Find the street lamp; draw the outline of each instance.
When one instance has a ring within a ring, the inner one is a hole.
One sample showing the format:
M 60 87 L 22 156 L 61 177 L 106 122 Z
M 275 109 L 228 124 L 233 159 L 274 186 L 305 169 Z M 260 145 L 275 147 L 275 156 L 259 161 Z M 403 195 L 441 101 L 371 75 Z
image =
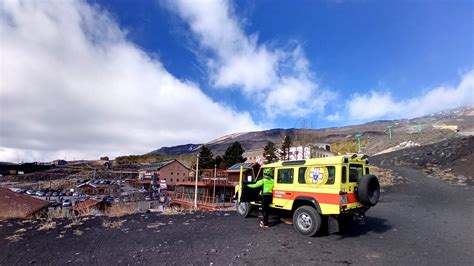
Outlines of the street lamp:
M 214 178 L 213 194 L 213 202 L 215 199 L 215 195 L 216 181 L 216 175 L 217 165 L 215 165 Z
M 362 133 L 357 133 L 356 132 L 355 137 L 358 143 L 358 153 L 361 153 L 361 145 Z
M 195 181 L 195 189 L 194 204 L 194 208 L 197 209 L 197 205 L 198 191 L 198 178 L 199 162 L 199 154 L 197 154 L 196 170 Z

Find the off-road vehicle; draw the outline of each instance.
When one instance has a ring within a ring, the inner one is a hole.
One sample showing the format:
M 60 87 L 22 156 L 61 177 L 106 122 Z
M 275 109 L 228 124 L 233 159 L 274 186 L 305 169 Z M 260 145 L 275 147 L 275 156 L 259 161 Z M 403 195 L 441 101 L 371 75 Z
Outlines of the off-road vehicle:
M 369 174 L 368 161 L 368 156 L 356 154 L 348 156 L 339 156 L 302 160 L 284 161 L 263 165 L 255 177 L 253 170 L 240 167 L 240 182 L 236 189 L 236 207 L 238 214 L 244 217 L 248 217 L 259 208 L 260 202 L 259 189 L 252 189 L 246 185 L 254 183 L 262 177 L 263 169 L 271 169 L 274 177 L 273 200 L 271 205 L 272 210 L 276 210 L 284 215 L 291 215 L 295 229 L 303 235 L 312 236 L 320 232 L 323 224 L 327 226 L 329 232 L 339 231 L 340 222 L 355 219 L 362 219 L 369 208 L 376 205 L 379 199 L 380 191 L 380 185 L 377 177 Z

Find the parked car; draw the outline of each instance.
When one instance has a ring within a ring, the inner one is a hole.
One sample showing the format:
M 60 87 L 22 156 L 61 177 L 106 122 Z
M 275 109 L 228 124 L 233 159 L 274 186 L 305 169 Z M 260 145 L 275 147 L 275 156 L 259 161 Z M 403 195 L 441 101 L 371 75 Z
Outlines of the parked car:
M 94 199 L 99 200 L 103 199 L 101 198 L 103 197 L 99 195 L 95 195 L 94 198 Z
M 45 196 L 45 192 L 43 191 L 37 191 L 36 194 L 36 196 L 40 196 L 41 197 Z
M 81 195 L 77 192 L 75 192 L 71 195 L 75 197 L 79 196 Z
M 103 198 L 104 199 L 102 200 L 108 204 L 112 204 L 114 202 L 114 198 L 110 196 L 107 196 Z
M 51 197 L 52 193 L 53 192 L 49 192 L 49 191 L 45 193 L 46 198 L 47 197 Z
M 50 200 L 50 207 L 58 207 L 62 204 L 61 203 L 55 200 Z
M 54 192 L 50 195 L 53 197 L 58 197 L 59 193 L 58 192 Z
M 36 193 L 36 191 L 32 190 L 28 190 L 27 189 L 26 194 L 31 195 L 35 195 Z
M 130 202 L 130 198 L 128 197 L 123 197 L 123 202 Z
M 64 207 L 68 207 L 72 206 L 72 202 L 68 199 L 65 199 L 62 203 L 63 208 Z
M 61 191 L 62 192 L 59 192 L 58 196 L 63 197 L 66 195 L 65 193 Z
M 146 201 L 150 201 L 153 199 L 149 196 L 146 196 L 145 199 Z
M 116 203 L 120 203 L 120 198 L 115 198 L 114 201 Z

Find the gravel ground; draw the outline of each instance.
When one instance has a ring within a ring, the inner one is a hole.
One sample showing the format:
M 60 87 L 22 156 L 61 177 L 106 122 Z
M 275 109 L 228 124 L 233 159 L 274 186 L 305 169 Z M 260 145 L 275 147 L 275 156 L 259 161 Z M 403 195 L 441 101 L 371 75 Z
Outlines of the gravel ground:
M 473 258 L 472 249 L 474 240 L 473 215 L 474 198 L 470 186 L 455 186 L 426 176 L 417 170 L 400 166 L 394 168 L 398 175 L 403 176 L 407 182 L 395 186 L 383 193 L 379 204 L 367 213 L 365 225 L 357 225 L 347 232 L 310 238 L 298 234 L 290 224 L 278 223 L 268 229 L 259 229 L 257 218 L 244 219 L 231 212 L 197 213 L 169 216 L 154 214 L 142 214 L 116 218 L 90 217 L 83 221 L 57 220 L 52 225 L 46 222 L 6 221 L 0 222 L 0 265 L 34 264 L 91 264 L 95 265 L 126 264 L 207 265 L 250 264 L 261 265 L 284 264 L 306 265 L 323 264 L 350 264 L 379 265 L 383 264 L 436 265 L 472 265 Z

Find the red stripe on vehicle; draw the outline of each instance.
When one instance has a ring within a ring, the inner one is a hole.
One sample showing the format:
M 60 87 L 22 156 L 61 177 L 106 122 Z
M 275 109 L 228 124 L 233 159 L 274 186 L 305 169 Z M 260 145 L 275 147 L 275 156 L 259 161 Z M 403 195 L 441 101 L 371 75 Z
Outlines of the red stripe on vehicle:
M 358 199 L 355 193 L 348 193 L 347 196 L 348 204 L 355 203 L 359 202 L 358 201 Z
M 306 197 L 315 198 L 318 203 L 327 204 L 333 204 L 340 205 L 340 195 L 331 193 L 320 193 L 302 192 L 294 191 L 296 192 L 279 190 L 273 190 L 273 197 L 279 199 L 294 200 L 298 197 L 302 196 Z M 355 194 L 356 193 L 348 193 L 347 196 L 348 204 L 359 202 Z

